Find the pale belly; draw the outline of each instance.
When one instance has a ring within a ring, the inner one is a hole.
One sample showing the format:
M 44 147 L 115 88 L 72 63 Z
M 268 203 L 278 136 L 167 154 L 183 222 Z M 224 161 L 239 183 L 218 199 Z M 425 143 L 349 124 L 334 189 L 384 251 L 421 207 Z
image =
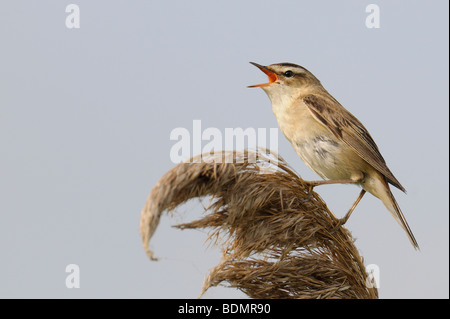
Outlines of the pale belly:
M 292 144 L 297 153 L 307 165 L 309 167 L 324 179 L 329 179 L 333 180 L 338 179 L 359 179 L 363 177 L 366 164 L 350 147 L 343 142 L 328 136 L 319 135 L 307 139 L 303 139 L 299 141 L 292 141 Z
M 309 111 L 301 104 L 291 108 L 286 108 L 282 105 L 272 104 L 274 112 L 281 130 L 291 143 L 297 153 L 306 164 L 310 168 L 324 179 L 329 179 L 333 180 L 342 179 L 362 180 L 367 173 L 368 165 L 354 150 L 343 141 L 335 137 L 332 132 L 320 124 L 314 119 Z

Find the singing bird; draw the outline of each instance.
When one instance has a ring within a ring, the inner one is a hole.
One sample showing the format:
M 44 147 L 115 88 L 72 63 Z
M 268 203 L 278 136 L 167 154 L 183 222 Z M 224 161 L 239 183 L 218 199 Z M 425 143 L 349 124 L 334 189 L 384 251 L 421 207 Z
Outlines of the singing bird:
M 273 112 L 281 130 L 305 164 L 325 180 L 312 182 L 313 186 L 338 183 L 353 183 L 361 186 L 362 190 L 348 212 L 339 222 L 338 227 L 346 222 L 357 205 L 367 191 L 382 201 L 392 215 L 406 232 L 414 248 L 419 249 L 418 244 L 403 214 L 390 189 L 389 183 L 406 193 L 404 188 L 389 169 L 377 146 L 369 133 L 359 120 L 348 111 L 324 88 L 319 80 L 304 67 L 290 63 L 282 63 L 265 66 L 250 62 L 266 74 L 270 82 L 248 86 L 262 88 L 271 100 Z

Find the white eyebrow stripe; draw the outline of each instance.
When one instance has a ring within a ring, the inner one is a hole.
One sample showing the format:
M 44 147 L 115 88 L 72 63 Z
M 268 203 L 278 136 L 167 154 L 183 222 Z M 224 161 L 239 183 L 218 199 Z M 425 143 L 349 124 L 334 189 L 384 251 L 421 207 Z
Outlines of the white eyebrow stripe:
M 306 73 L 307 71 L 304 67 L 291 63 L 279 63 L 277 64 L 273 64 L 273 66 L 277 66 L 284 69 L 284 72 L 290 70 L 294 72 L 295 73 Z

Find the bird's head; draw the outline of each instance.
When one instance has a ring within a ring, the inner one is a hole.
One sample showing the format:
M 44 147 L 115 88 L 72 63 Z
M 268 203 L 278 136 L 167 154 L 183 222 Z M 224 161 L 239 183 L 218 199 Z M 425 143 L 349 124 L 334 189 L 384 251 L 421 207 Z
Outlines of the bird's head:
M 267 75 L 270 82 L 248 86 L 251 87 L 260 87 L 265 91 L 271 100 L 280 95 L 294 96 L 299 95 L 302 90 L 312 86 L 321 85 L 320 82 L 313 74 L 303 67 L 292 63 L 280 63 L 267 66 L 260 65 L 253 62 L 249 62 L 257 67 Z

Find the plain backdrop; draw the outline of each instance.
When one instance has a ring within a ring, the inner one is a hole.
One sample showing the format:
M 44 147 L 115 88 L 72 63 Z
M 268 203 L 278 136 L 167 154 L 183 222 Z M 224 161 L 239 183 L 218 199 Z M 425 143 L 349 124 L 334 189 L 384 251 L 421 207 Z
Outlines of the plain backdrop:
M 449 126 L 448 1 L 442 1 L 224 1 L 74 1 L 80 7 L 80 29 L 68 29 L 65 24 L 68 1 L 23 1 L 3 0 L 0 4 L 0 237 L 0 298 L 197 298 L 208 271 L 220 261 L 220 249 L 205 243 L 208 231 L 176 230 L 171 225 L 203 216 L 203 205 L 195 200 L 180 207 L 172 218 L 165 214 L 151 244 L 160 262 L 150 262 L 142 249 L 139 233 L 140 212 L 151 189 L 163 174 L 175 165 L 169 155 L 175 141 L 170 140 L 170 132 L 178 126 L 192 131 L 193 120 L 201 120 L 202 128 L 278 128 L 269 100 L 262 90 L 245 87 L 266 81 L 266 76 L 248 62 L 264 64 L 290 62 L 302 65 L 314 73 L 330 93 L 363 122 L 377 143 L 390 168 L 408 191 L 406 195 L 397 190 L 393 191 L 421 247 L 421 251 L 415 251 L 404 233 L 379 200 L 369 195 L 363 199 L 347 224 L 366 263 L 378 265 L 380 272 L 380 298 L 449 298 Z M 332 185 L 316 188 L 336 216 L 343 216 L 360 191 L 354 185 Z M 303 164 L 286 139 L 279 132 L 278 151 L 304 179 L 314 180 L 319 178 Z M 207 292 L 204 298 L 246 298 L 242 292 L 226 287 L 216 287 Z M 380 9 L 380 28 L 366 28 L 366 5 L 376 3 Z M 65 283 L 69 263 L 80 267 L 80 289 L 68 289 Z

